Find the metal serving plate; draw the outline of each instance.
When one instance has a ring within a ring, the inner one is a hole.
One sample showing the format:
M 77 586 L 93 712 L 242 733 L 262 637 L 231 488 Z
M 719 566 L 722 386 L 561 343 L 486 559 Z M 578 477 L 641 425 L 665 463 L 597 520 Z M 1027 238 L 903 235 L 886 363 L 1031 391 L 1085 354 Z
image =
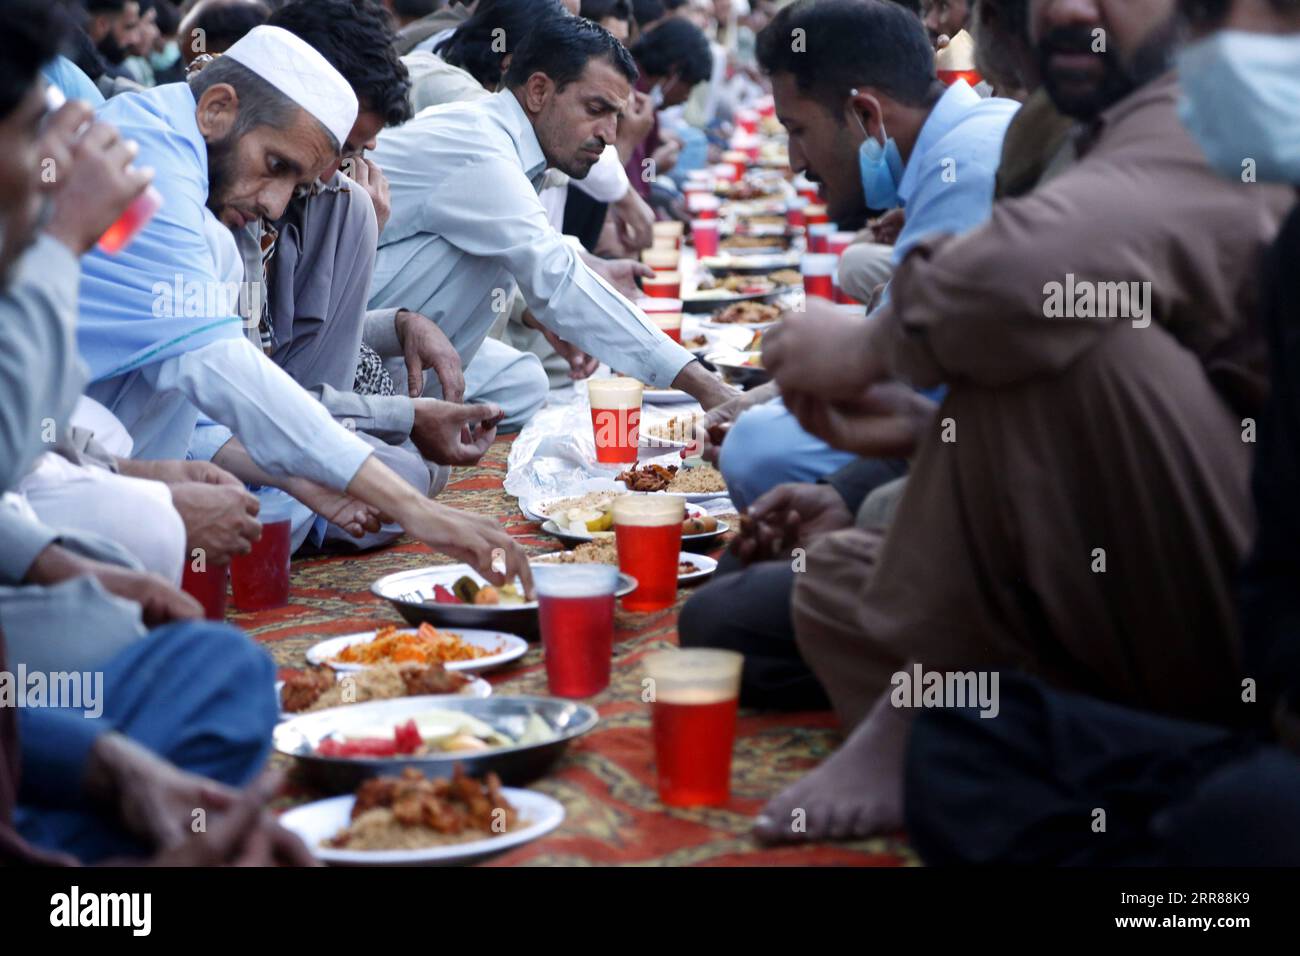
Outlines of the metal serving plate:
M 388 602 L 412 625 L 428 621 L 439 627 L 475 628 L 504 631 L 528 637 L 535 636 L 538 628 L 537 601 L 508 605 L 437 604 L 433 601 L 434 585 L 441 584 L 449 588 L 460 577 L 467 574 L 482 586 L 486 580 L 466 564 L 452 564 L 395 573 L 378 579 L 371 587 L 372 593 Z M 638 582 L 629 575 L 621 573 L 616 596 L 621 597 L 634 591 Z
M 705 360 L 719 369 L 730 383 L 746 388 L 756 387 L 770 380 L 770 374 L 765 368 L 743 364 L 744 356 L 762 353 L 748 352 L 733 352 L 725 351 L 712 353 L 706 356 Z
M 309 783 L 328 792 L 352 791 L 363 779 L 383 775 L 398 775 L 408 766 L 431 778 L 451 777 L 454 765 L 459 764 L 473 777 L 495 771 L 506 785 L 522 786 L 544 775 L 572 741 L 591 730 L 599 720 L 596 710 L 584 704 L 555 698 L 528 696 L 495 696 L 481 699 L 443 696 L 435 697 L 413 697 L 353 704 L 298 716 L 279 724 L 273 734 L 275 750 L 294 758 Z M 530 713 L 539 715 L 558 736 L 546 742 L 481 751 L 420 756 L 339 758 L 314 755 L 321 740 L 335 733 L 391 722 L 394 727 L 417 714 L 433 709 L 462 711 L 515 738 L 523 733 Z

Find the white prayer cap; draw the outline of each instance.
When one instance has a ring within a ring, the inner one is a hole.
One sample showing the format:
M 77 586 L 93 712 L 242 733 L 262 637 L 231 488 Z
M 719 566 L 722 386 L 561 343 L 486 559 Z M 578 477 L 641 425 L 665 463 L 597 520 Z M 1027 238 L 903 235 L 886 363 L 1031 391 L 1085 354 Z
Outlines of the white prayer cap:
M 347 81 L 319 52 L 298 36 L 282 28 L 260 24 L 226 50 L 224 57 L 235 60 L 268 82 L 321 122 L 335 137 L 341 146 L 347 139 L 358 114 L 358 101 Z

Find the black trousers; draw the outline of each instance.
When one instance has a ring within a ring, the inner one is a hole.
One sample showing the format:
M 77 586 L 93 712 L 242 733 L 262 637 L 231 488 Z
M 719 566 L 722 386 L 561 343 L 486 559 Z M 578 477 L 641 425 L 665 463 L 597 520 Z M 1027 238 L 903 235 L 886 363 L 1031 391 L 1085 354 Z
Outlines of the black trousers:
M 564 213 L 562 234 L 576 236 L 587 251 L 593 254 L 605 222 L 608 204 L 598 202 L 581 190 L 570 184 L 567 188 L 567 195 Z
M 905 820 L 911 840 L 927 864 L 1190 865 L 1300 865 L 1300 759 L 1256 735 L 1149 714 L 1086 697 L 1060 693 L 1035 680 L 1005 672 L 1000 675 L 998 715 L 984 719 L 974 709 L 940 709 L 919 711 L 913 726 L 905 770 Z

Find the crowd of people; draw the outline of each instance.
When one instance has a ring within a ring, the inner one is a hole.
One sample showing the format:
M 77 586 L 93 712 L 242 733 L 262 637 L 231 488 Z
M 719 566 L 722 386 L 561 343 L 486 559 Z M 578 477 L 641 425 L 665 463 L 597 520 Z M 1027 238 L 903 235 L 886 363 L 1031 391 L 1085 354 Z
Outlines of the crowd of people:
M 1300 434 L 1287 381 L 1298 354 L 1285 303 L 1300 155 L 1287 119 L 1300 99 L 1300 6 L 1288 0 L 596 0 L 57 0 L 0 0 L 0 474 L 0 672 L 103 674 L 103 711 L 94 721 L 69 708 L 0 706 L 0 861 L 305 864 L 312 856 L 266 809 L 280 782 L 262 770 L 278 713 L 271 659 L 238 629 L 207 621 L 179 583 L 192 559 L 220 564 L 251 549 L 265 508 L 286 512 L 295 554 L 372 550 L 407 535 L 501 583 L 533 584 L 523 548 L 495 521 L 438 502 L 452 468 L 473 464 L 563 388 L 604 366 L 695 398 L 706 413 L 696 439 L 746 518 L 713 580 L 689 597 L 678 621 L 681 644 L 743 652 L 742 705 L 766 710 L 832 708 L 847 734 L 840 750 L 762 810 L 755 833 L 771 842 L 858 838 L 905 829 L 925 860 L 938 863 L 1294 863 L 1299 859 L 1300 515 L 1288 498 L 1300 471 Z M 717 157 L 738 111 L 770 94 L 788 138 L 791 170 L 818 184 L 832 222 L 859 235 L 840 262 L 839 285 L 867 306 L 854 314 L 811 296 L 762 337 L 769 383 L 737 395 L 634 306 L 657 219 L 689 220 L 682 185 Z M 900 697 L 900 676 L 994 676 L 992 709 Z M 978 84 L 940 82 L 935 59 L 973 37 Z M 134 216 L 147 223 L 119 250 L 103 237 Z M 192 833 L 193 807 L 208 807 L 218 823 Z

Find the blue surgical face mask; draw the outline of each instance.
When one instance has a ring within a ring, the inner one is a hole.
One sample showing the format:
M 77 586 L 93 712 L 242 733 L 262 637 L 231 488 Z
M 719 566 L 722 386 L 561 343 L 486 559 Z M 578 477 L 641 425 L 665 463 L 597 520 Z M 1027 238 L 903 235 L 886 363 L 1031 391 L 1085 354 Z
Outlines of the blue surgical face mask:
M 1251 171 L 1258 181 L 1300 184 L 1300 34 L 1276 35 L 1225 30 L 1183 48 L 1176 58 L 1182 92 L 1178 108 L 1180 119 L 1201 146 L 1214 170 L 1229 179 L 1252 181 L 1243 174 Z
M 855 109 L 853 115 L 863 131 L 865 137 L 859 148 L 858 158 L 860 175 L 867 207 L 876 210 L 887 210 L 895 208 L 900 204 L 897 189 L 904 167 L 898 147 L 892 138 L 888 137 L 881 118 L 881 133 L 884 138 L 883 144 L 870 136 Z

